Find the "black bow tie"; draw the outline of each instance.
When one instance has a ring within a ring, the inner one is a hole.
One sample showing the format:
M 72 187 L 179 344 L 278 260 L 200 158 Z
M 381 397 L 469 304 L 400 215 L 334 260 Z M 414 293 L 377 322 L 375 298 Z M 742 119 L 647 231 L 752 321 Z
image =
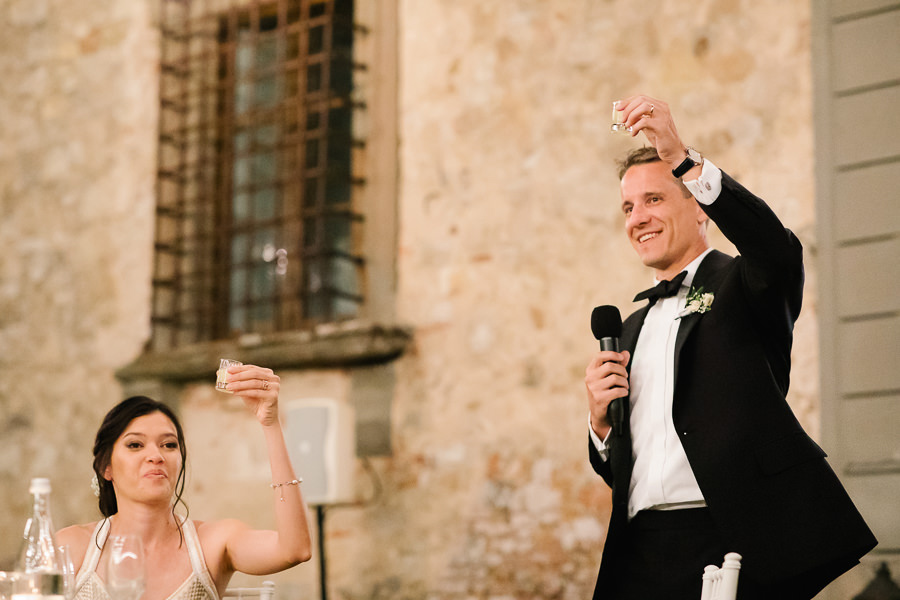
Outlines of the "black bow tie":
M 671 280 L 665 280 L 660 282 L 654 287 L 643 291 L 637 294 L 632 301 L 636 302 L 642 300 L 649 299 L 652 306 L 658 299 L 673 296 L 677 294 L 682 282 L 687 275 L 687 271 L 683 271 Z

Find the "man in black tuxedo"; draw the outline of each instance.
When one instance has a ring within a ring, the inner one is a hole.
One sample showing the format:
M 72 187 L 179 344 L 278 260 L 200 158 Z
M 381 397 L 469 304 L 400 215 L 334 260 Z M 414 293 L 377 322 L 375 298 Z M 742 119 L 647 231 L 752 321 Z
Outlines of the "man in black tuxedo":
M 652 146 L 635 150 L 623 161 L 619 174 L 626 233 L 643 263 L 653 269 L 660 286 L 636 297 L 650 301 L 626 319 L 620 341 L 622 352 L 598 352 L 585 370 L 590 412 L 589 462 L 612 489 L 613 509 L 593 600 L 699 600 L 703 567 L 721 563 L 726 551 L 743 555 L 738 598 L 807 600 L 860 560 L 877 542 L 826 461 L 824 452 L 803 430 L 785 400 L 789 382 L 793 325 L 800 312 L 804 276 L 801 244 L 762 201 L 682 142 L 666 103 L 644 96 L 634 96 L 619 103 L 633 136 L 643 132 Z M 736 259 L 709 248 L 706 236 L 707 219 L 712 219 L 741 254 Z M 626 413 L 622 429 L 613 433 L 606 413 L 610 402 L 620 397 Z

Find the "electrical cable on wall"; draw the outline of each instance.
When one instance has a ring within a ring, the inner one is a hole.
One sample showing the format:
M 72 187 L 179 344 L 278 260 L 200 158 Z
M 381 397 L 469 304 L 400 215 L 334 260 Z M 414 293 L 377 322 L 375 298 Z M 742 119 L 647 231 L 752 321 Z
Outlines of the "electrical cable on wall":
M 326 504 L 315 504 L 317 526 L 319 565 L 320 599 L 327 600 L 327 558 L 325 548 L 325 522 Z M 372 481 L 373 489 L 372 496 L 364 500 L 355 502 L 333 503 L 326 506 L 330 508 L 363 507 L 375 504 L 381 497 L 383 493 L 383 486 L 381 480 L 368 457 L 359 457 L 360 462 Z

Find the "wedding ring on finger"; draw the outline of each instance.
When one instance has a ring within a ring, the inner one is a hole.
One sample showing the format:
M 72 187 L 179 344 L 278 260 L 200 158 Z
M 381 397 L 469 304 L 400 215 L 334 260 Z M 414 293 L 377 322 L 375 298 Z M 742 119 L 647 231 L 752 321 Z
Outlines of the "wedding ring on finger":
M 654 104 L 651 103 L 650 105 L 650 109 L 648 113 L 650 115 L 652 115 L 654 111 L 655 107 Z
M 268 390 L 269 388 L 269 381 L 267 380 L 262 380 L 262 389 L 264 390 Z

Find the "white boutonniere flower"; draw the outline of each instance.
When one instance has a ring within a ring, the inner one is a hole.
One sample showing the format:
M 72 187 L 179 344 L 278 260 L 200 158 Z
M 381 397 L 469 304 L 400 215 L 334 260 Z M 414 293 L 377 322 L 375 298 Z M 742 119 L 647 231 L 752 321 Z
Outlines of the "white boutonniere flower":
M 714 294 L 703 292 L 704 288 L 702 286 L 695 290 L 692 287 L 686 299 L 686 306 L 677 316 L 678 319 L 694 313 L 702 314 L 709 311 L 714 300 Z

